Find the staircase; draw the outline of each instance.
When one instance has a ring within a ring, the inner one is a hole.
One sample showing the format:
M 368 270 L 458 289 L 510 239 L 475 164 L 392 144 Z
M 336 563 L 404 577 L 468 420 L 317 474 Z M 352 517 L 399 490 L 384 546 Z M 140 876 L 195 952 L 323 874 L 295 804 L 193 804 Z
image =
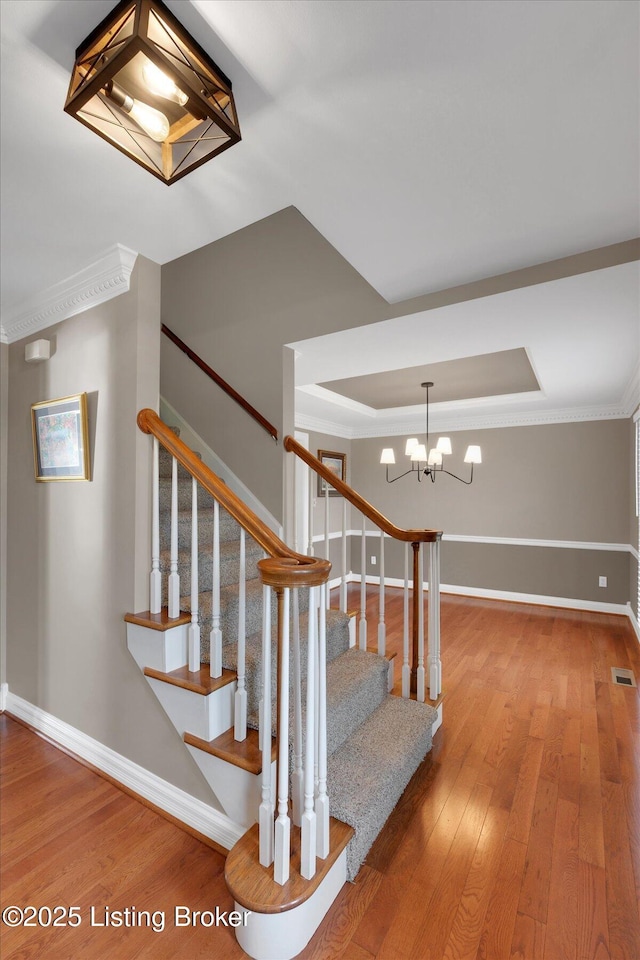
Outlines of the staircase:
M 192 476 L 180 466 L 177 479 L 177 555 L 180 584 L 180 616 L 170 621 L 165 614 L 128 616 L 128 643 L 131 651 L 210 786 L 217 806 L 249 836 L 265 793 L 259 733 L 261 715 L 264 599 L 258 564 L 265 552 L 251 537 L 244 538 L 245 567 L 244 591 L 239 583 L 241 526 L 225 509 L 219 508 L 219 561 L 214 560 L 214 499 L 201 485 L 198 489 L 197 584 L 192 584 Z M 390 662 L 383 656 L 351 646 L 355 634 L 347 614 L 331 608 L 326 611 L 326 777 L 331 816 L 352 828 L 344 832 L 344 868 L 335 892 L 311 895 L 316 904 L 298 923 L 293 917 L 295 904 L 263 907 L 271 926 L 256 926 L 252 935 L 237 929 L 239 943 L 255 958 L 279 958 L 299 953 L 317 926 L 344 879 L 353 880 L 374 841 L 430 747 L 436 711 L 428 704 L 389 695 Z M 171 573 L 172 456 L 161 447 L 159 458 L 159 565 L 163 610 L 168 602 L 167 582 Z M 288 625 L 293 647 L 299 649 L 300 689 L 298 705 L 307 702 L 307 625 L 316 610 L 309 611 L 309 590 L 299 590 L 299 623 L 292 614 Z M 299 769 L 306 730 L 304 710 L 299 738 L 289 748 L 289 792 L 293 798 L 294 822 L 300 822 L 304 801 Z M 196 597 L 201 641 L 201 670 L 187 670 L 187 634 Z M 227 876 L 238 907 L 258 912 L 254 894 L 244 896 L 235 849 L 228 857 Z M 209 677 L 209 635 L 218 628 L 222 636 L 222 677 Z M 242 674 L 246 693 L 246 737 L 238 740 L 237 694 Z M 276 603 L 270 603 L 272 663 L 278 663 L 278 637 Z M 271 684 L 272 761 L 275 757 L 277 711 L 275 668 Z M 295 729 L 295 674 L 293 670 L 289 685 L 290 729 Z M 238 661 L 238 630 L 246 635 L 244 671 Z M 290 928 L 282 934 L 283 916 L 291 907 Z M 215 578 L 219 575 L 219 612 L 215 607 Z M 273 804 L 275 780 L 272 776 L 268 792 Z M 292 936 L 291 927 L 300 927 L 300 932 Z M 339 876 L 334 866 L 326 872 Z

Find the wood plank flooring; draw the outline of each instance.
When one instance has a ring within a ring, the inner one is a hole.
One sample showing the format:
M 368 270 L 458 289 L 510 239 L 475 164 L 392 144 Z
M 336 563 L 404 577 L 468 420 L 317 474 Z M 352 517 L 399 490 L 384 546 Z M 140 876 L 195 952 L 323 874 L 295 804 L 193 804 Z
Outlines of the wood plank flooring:
M 638 689 L 612 685 L 610 666 L 631 668 L 640 681 L 640 644 L 624 617 L 443 596 L 442 607 L 444 723 L 435 738 L 433 751 L 420 767 L 370 853 L 355 883 L 346 885 L 301 958 L 309 960 L 640 960 L 640 702 Z M 0 720 L 2 739 L 2 906 L 79 906 L 83 922 L 79 927 L 12 929 L 0 924 L 2 960 L 188 960 L 243 957 L 230 928 L 173 925 L 176 904 L 196 910 L 233 909 L 224 881 L 222 856 L 114 787 L 5 715 Z M 90 906 L 100 923 L 106 910 L 164 911 L 165 929 L 155 932 L 150 926 L 104 927 L 90 925 Z M 402 592 L 388 589 L 385 618 L 390 636 L 398 635 L 402 612 Z M 372 589 L 367 617 L 371 634 L 375 633 L 377 599 Z

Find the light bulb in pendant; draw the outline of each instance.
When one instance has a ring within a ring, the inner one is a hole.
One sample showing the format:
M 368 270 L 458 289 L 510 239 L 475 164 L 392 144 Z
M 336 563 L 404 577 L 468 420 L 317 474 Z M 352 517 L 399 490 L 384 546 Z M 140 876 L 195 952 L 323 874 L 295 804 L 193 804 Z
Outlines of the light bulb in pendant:
M 161 70 L 151 61 L 147 60 L 143 66 L 142 71 L 143 80 L 149 91 L 155 95 L 172 101 L 182 106 L 186 105 L 188 97 L 183 91 L 179 89 L 172 79 Z
M 121 87 L 113 81 L 109 81 L 105 86 L 104 90 L 107 96 L 135 121 L 139 127 L 147 133 L 150 138 L 157 142 L 163 142 L 170 133 L 170 125 L 166 116 L 160 111 L 139 100 L 135 100 Z

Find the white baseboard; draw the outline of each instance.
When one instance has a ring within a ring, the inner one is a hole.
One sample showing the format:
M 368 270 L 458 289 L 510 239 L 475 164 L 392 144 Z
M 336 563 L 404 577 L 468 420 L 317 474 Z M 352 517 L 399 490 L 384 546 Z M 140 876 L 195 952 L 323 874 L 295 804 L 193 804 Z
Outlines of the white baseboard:
M 149 802 L 226 849 L 231 849 L 246 829 L 218 811 L 109 748 L 77 729 L 7 690 L 5 697 L 5 710 L 19 719 L 23 720 L 58 744 L 92 765 Z
M 3 712 L 6 708 L 6 704 L 8 692 L 8 684 L 3 682 L 0 686 L 0 712 Z
M 622 604 L 588 600 L 512 592 L 445 584 L 441 584 L 441 593 L 521 603 L 605 613 L 628 616 L 629 609 L 627 604 Z
M 639 642 L 640 642 L 640 624 L 632 608 L 630 602 L 627 606 L 627 613 L 632 625 L 634 629 Z
M 505 601 L 587 611 L 621 615 L 629 617 L 634 622 L 634 629 L 639 630 L 630 604 L 612 603 L 597 601 L 504 591 L 448 584 L 441 584 L 441 593 L 485 599 Z M 404 580 L 396 578 L 385 578 L 386 586 L 403 588 Z M 380 578 L 372 575 L 366 575 L 366 584 L 379 585 Z M 350 573 L 346 582 L 361 582 L 358 574 Z M 428 582 L 423 584 L 423 590 L 428 591 Z

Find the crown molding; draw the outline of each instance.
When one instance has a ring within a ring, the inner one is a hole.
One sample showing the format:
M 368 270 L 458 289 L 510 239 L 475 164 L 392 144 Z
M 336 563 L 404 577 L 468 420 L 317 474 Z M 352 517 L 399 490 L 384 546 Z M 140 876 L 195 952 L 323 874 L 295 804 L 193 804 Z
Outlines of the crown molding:
M 11 343 L 41 331 L 54 324 L 92 308 L 129 290 L 130 278 L 137 256 L 136 252 L 117 243 L 105 255 L 82 270 L 22 303 L 18 308 L 4 315 L 0 329 L 0 341 Z
M 559 408 L 535 412 L 515 412 L 487 414 L 456 415 L 452 413 L 430 418 L 430 433 L 438 433 L 579 422 L 603 420 L 626 419 L 632 416 L 633 411 L 625 404 L 576 408 Z M 312 417 L 304 414 L 296 414 L 296 428 L 312 430 L 349 440 L 396 436 L 424 432 L 424 419 L 411 418 L 364 426 L 352 427 L 336 422 Z
M 623 407 L 629 411 L 631 417 L 640 405 L 640 361 L 639 361 L 625 389 L 621 403 Z
M 296 429 L 313 431 L 326 434 L 343 439 L 355 439 L 355 433 L 353 429 L 342 424 L 314 417 L 304 414 L 296 413 L 295 418 L 295 425 Z M 370 434 L 374 436 L 386 434 Z

